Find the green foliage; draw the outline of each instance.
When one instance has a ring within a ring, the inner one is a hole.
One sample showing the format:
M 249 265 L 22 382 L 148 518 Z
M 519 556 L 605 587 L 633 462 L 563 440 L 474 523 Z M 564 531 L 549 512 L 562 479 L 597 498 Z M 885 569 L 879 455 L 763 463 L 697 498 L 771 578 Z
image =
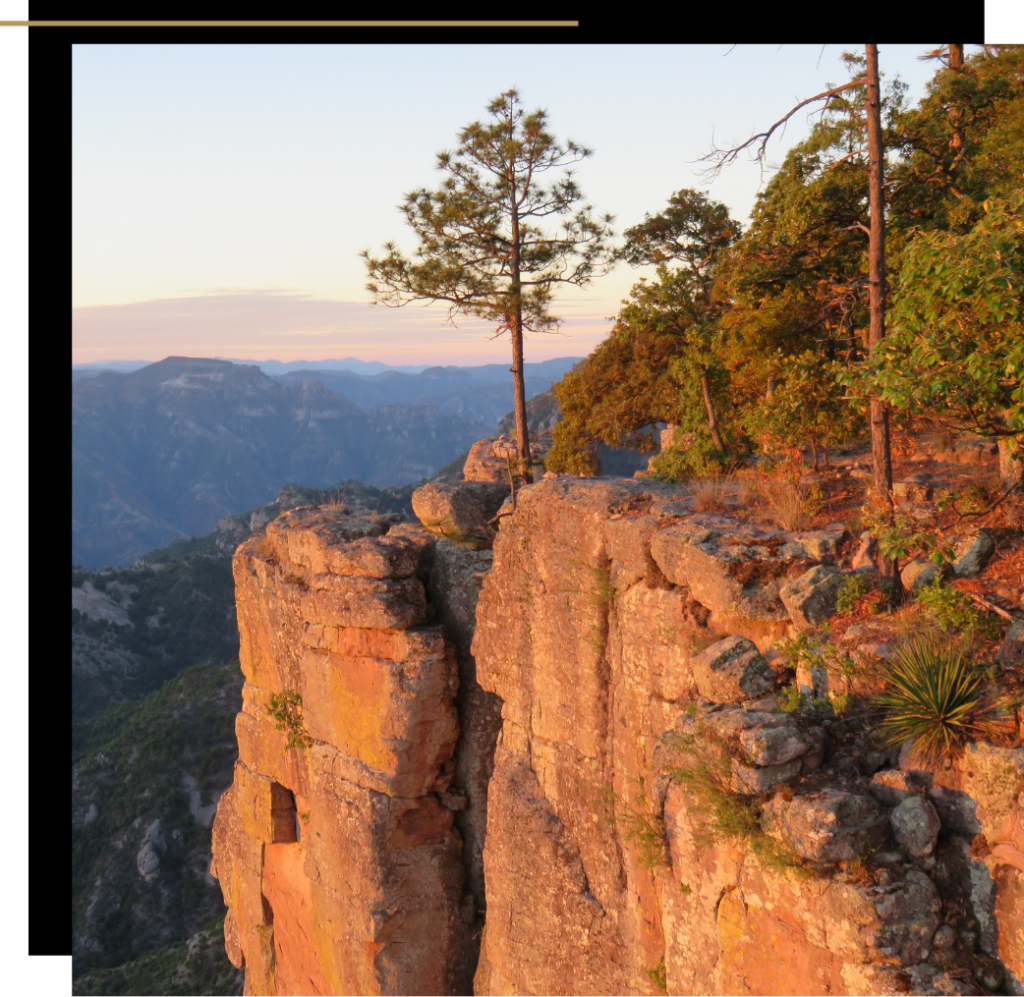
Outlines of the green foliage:
M 990 640 L 998 639 L 1001 635 L 1001 629 L 995 615 L 978 609 L 968 595 L 952 587 L 944 586 L 940 578 L 935 578 L 931 583 L 922 587 L 917 596 L 918 603 L 928 609 L 943 630 L 961 633 L 967 637 L 977 636 Z
M 914 740 L 914 751 L 924 758 L 947 758 L 970 738 L 1004 732 L 1007 728 L 1001 702 L 991 695 L 985 675 L 967 656 L 963 648 L 951 645 L 949 641 L 931 636 L 921 636 L 907 641 L 898 648 L 888 677 L 896 691 L 878 697 L 877 702 L 884 715 L 880 726 L 890 744 L 898 745 Z
M 663 736 L 663 742 L 674 750 L 676 764 L 668 769 L 668 775 L 686 788 L 693 805 L 690 809 L 696 843 L 706 846 L 725 841 L 743 842 L 764 864 L 773 868 L 794 870 L 799 876 L 808 874 L 798 857 L 788 848 L 768 836 L 763 830 L 758 810 L 751 797 L 730 790 L 731 762 L 728 753 L 709 727 L 698 720 L 692 734 Z
M 633 263 L 658 262 L 655 280 L 640 279 L 633 287 L 610 334 L 579 370 L 569 373 L 555 389 L 564 418 L 554 429 L 554 443 L 546 465 L 552 470 L 574 473 L 594 473 L 593 446 L 598 440 L 612 447 L 634 446 L 646 451 L 657 446 L 642 430 L 662 420 L 682 427 L 682 432 L 697 439 L 710 438 L 701 381 L 706 378 L 719 421 L 733 423 L 728 372 L 717 361 L 712 347 L 714 319 L 722 305 L 712 295 L 713 266 L 718 256 L 730 244 L 739 229 L 724 206 L 695 191 L 682 190 L 670 199 L 670 210 L 627 231 L 627 242 L 619 256 Z M 669 260 L 682 261 L 682 267 L 669 268 Z
M 275 726 L 278 731 L 287 731 L 289 736 L 286 745 L 286 749 L 297 748 L 304 749 L 313 745 L 313 739 L 307 732 L 302 712 L 302 700 L 298 691 L 285 689 L 279 694 L 275 693 L 270 696 L 270 705 L 265 708 L 268 715 L 276 721 Z
M 92 821 L 72 823 L 72 910 L 76 936 L 84 930 L 88 906 L 98 875 L 120 875 L 121 905 L 101 922 L 102 953 L 75 952 L 75 974 L 120 964 L 139 957 L 152 942 L 146 923 L 152 912 L 153 893 L 138 875 L 132 855 L 117 847 L 118 842 L 160 817 L 166 830 L 167 850 L 161 857 L 161 882 L 168 911 L 181 911 L 181 931 L 188 933 L 223 910 L 219 887 L 209 885 L 191 864 L 197 857 L 208 864 L 211 830 L 197 822 L 190 811 L 190 799 L 182 784 L 183 771 L 194 777 L 202 806 L 230 784 L 238 749 L 233 726 L 241 704 L 242 674 L 237 660 L 190 666 L 139 701 L 122 703 L 73 725 L 73 803 L 77 812 L 85 811 L 90 800 L 97 804 L 98 813 Z M 138 993 L 147 991 L 129 989 L 95 989 L 96 993 Z M 169 971 L 162 986 L 172 986 Z
M 145 994 L 187 995 L 221 994 L 226 995 L 242 994 L 244 974 L 229 963 L 223 944 L 223 917 L 218 917 L 195 934 L 191 944 L 181 939 L 115 968 L 94 970 L 74 980 L 72 993 L 78 995 L 95 995 L 104 997 Z
M 792 714 L 800 712 L 802 705 L 802 697 L 798 685 L 794 683 L 786 687 L 785 693 L 780 699 L 777 707 L 780 711 Z
M 852 375 L 847 379 L 851 385 L 860 383 L 862 391 L 875 390 L 887 403 L 907 413 L 936 412 L 984 436 L 1024 435 L 1024 299 L 1020 293 L 1024 278 L 1024 190 L 1009 197 L 986 201 L 985 214 L 968 233 L 918 232 L 911 239 L 901 257 L 900 290 L 894 297 L 889 330 L 884 342 L 864 366 L 860 382 Z
M 846 578 L 841 584 L 837 592 L 836 607 L 838 613 L 845 613 L 852 611 L 860 600 L 868 591 L 868 584 L 860 574 L 854 573 Z
M 667 994 L 667 972 L 664 960 L 652 968 L 647 968 L 646 972 L 654 986 L 663 994 Z

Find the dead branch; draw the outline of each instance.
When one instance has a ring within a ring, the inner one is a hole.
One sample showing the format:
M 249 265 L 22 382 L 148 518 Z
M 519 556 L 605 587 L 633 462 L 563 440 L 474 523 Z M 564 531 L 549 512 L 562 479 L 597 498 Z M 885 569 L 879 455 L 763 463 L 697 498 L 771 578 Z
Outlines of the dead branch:
M 864 77 L 860 77 L 800 102 L 766 131 L 755 135 L 740 145 L 727 150 L 715 149 L 697 161 L 713 163 L 700 174 L 714 179 L 725 166 L 731 165 L 743 150 L 747 149 L 759 142 L 756 154 L 752 157 L 754 161 L 763 163 L 768 142 L 773 134 L 781 127 L 798 111 L 809 104 L 836 96 L 845 91 L 864 84 Z
M 970 592 L 964 592 L 970 599 L 987 610 L 993 612 L 1006 619 L 1012 621 L 1013 619 L 1012 615 L 982 597 Z

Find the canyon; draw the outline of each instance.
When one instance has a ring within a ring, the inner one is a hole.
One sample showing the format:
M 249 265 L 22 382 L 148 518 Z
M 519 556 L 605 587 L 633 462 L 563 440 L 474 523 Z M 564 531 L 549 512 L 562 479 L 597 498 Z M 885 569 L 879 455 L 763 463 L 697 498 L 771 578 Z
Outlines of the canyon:
M 1024 994 L 1024 756 L 1019 729 L 1002 743 L 975 742 L 949 765 L 928 763 L 907 750 L 872 748 L 857 717 L 825 710 L 782 713 L 776 698 L 787 669 L 780 643 L 816 633 L 834 610 L 842 556 L 853 539 L 842 524 L 797 533 L 757 526 L 736 515 L 699 512 L 686 488 L 647 480 L 548 476 L 516 494 L 482 470 L 484 480 L 426 485 L 412 497 L 421 525 L 358 509 L 346 514 L 309 506 L 289 510 L 239 546 L 233 560 L 244 685 L 236 727 L 240 758 L 214 818 L 212 865 L 226 902 L 225 947 L 249 994 Z M 825 660 L 796 679 L 812 691 L 852 692 L 868 675 Z M 473 529 L 497 517 L 493 550 L 474 540 Z

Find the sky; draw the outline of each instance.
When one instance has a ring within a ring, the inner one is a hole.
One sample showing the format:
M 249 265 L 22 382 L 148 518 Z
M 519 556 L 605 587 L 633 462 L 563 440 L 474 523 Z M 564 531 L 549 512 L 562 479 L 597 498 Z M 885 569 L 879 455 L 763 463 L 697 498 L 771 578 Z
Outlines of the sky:
M 460 128 L 487 117 L 486 104 L 514 85 L 527 112 L 544 107 L 552 134 L 595 149 L 577 168 L 576 179 L 595 211 L 616 215 L 616 233 L 662 210 L 674 190 L 697 186 L 744 222 L 770 173 L 741 160 L 708 185 L 697 162 L 712 146 L 738 143 L 777 120 L 796 103 L 848 78 L 840 53 L 864 46 L 364 45 L 285 46 L 75 45 L 73 50 L 73 363 L 159 359 L 171 355 L 290 361 L 350 357 L 396 364 L 475 364 L 502 362 L 509 356 L 508 336 L 493 340 L 490 326 L 469 316 L 448 325 L 446 308 L 413 304 L 400 309 L 372 305 L 360 251 L 393 239 L 409 254 L 417 242 L 397 208 L 408 190 L 439 185 L 436 152 L 455 146 Z M 563 321 L 559 335 L 527 335 L 526 361 L 586 355 L 606 336 L 622 300 L 645 269 L 621 265 L 584 288 L 560 288 L 552 309 Z M 921 97 L 936 65 L 917 58 L 937 45 L 880 46 L 882 76 L 906 81 L 912 102 Z M 810 130 L 808 115 L 799 111 L 768 152 L 774 164 Z

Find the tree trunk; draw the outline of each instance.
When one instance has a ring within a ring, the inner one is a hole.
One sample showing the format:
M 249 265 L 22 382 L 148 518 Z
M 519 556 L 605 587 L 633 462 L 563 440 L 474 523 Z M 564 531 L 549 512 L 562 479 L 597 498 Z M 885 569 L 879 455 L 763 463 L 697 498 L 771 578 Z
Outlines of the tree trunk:
M 963 44 L 953 45 L 952 43 L 949 47 L 949 65 L 951 69 L 958 70 L 963 68 L 964 62 L 964 48 Z
M 708 380 L 706 374 L 701 377 L 701 387 L 709 425 L 710 432 L 714 443 L 717 450 L 724 453 L 725 449 L 724 443 L 721 435 L 710 392 Z
M 510 165 L 509 175 L 510 185 L 512 241 L 512 261 L 511 272 L 514 310 L 512 336 L 513 357 L 514 407 L 518 450 L 521 472 L 526 483 L 532 483 L 531 457 L 526 407 L 523 359 L 522 310 L 520 264 L 520 232 L 515 177 Z
M 1024 491 L 1024 443 L 1017 437 L 1000 437 L 998 443 L 1000 475 L 1003 489 L 1015 488 L 1019 491 Z
M 869 351 L 875 353 L 885 335 L 885 300 L 886 294 L 884 192 L 883 184 L 884 152 L 880 110 L 881 104 L 877 45 L 866 45 L 867 65 L 866 111 L 869 153 L 869 196 L 870 218 L 869 257 L 869 298 L 870 306 Z M 892 507 L 892 467 L 887 407 L 881 399 L 873 397 L 870 403 L 870 418 L 875 491 Z M 880 567 L 882 575 L 894 586 L 893 593 L 899 598 L 898 564 L 883 557 Z

